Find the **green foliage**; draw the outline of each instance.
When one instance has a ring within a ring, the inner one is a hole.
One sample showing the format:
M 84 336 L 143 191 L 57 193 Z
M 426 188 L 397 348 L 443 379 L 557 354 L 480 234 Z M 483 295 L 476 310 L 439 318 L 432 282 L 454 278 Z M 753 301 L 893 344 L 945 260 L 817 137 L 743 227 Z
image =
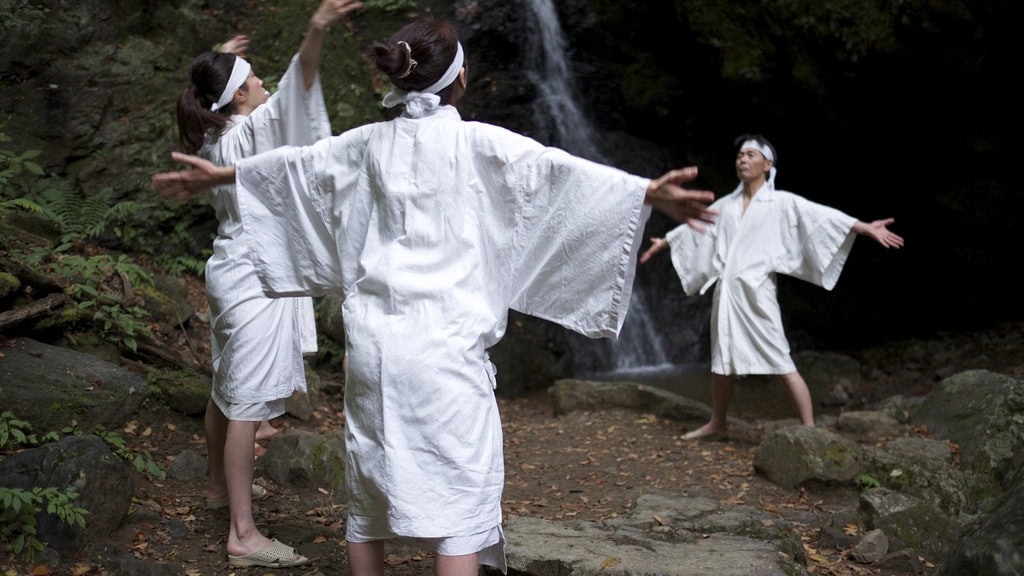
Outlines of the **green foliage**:
M 168 273 L 177 276 L 188 273 L 200 278 L 204 277 L 205 271 L 206 260 L 189 256 L 180 256 L 158 255 L 153 261 Z
M 15 414 L 5 410 L 0 416 L 0 451 L 10 451 L 22 446 L 37 445 L 59 440 L 61 434 L 80 436 L 88 434 L 96 435 L 104 441 L 118 457 L 132 464 L 137 471 L 146 473 L 157 479 L 164 479 L 165 473 L 147 450 L 133 450 L 119 433 L 112 431 L 108 431 L 102 426 L 97 426 L 87 433 L 79 429 L 76 422 L 64 428 L 60 432 L 50 431 L 38 438 L 32 431 L 31 424 L 17 418 Z
M 137 338 L 141 336 L 152 338 L 152 333 L 145 321 L 149 314 L 145 309 L 124 301 L 123 297 L 111 287 L 110 280 L 127 281 L 133 286 L 153 286 L 153 281 L 146 271 L 123 254 L 116 258 L 103 254 L 86 257 L 73 254 L 62 254 L 54 257 L 49 264 L 50 271 L 57 276 L 72 279 L 69 290 L 77 309 L 77 313 L 67 318 L 68 323 L 76 323 L 85 318 L 108 340 L 123 345 L 133 351 L 137 350 Z
M 122 296 L 111 288 L 111 279 L 129 283 L 133 286 L 152 285 L 152 280 L 146 272 L 125 255 L 114 258 L 108 255 L 82 256 L 69 252 L 78 242 L 98 237 L 110 228 L 120 238 L 131 234 L 130 218 L 150 207 L 143 203 L 128 201 L 115 203 L 110 188 L 89 196 L 73 191 L 68 184 L 56 176 L 46 177 L 44 170 L 32 160 L 40 154 L 36 149 L 17 154 L 0 146 L 0 215 L 8 209 L 20 209 L 34 214 L 53 224 L 59 233 L 59 245 L 52 250 L 38 249 L 22 255 L 25 264 L 71 281 L 69 292 L 75 300 L 77 311 L 62 318 L 67 324 L 74 324 L 83 319 L 93 322 L 103 337 L 136 351 L 138 336 L 153 336 L 144 321 L 149 312 L 123 300 Z M 9 138 L 0 131 L 0 143 L 10 142 Z
M 854 480 L 856 486 L 863 490 L 867 490 L 880 487 L 881 485 L 879 481 L 873 476 L 867 473 L 864 473 L 857 476 Z
M 42 215 L 47 209 L 34 200 L 43 194 L 62 193 L 67 191 L 68 187 L 63 181 L 56 177 L 47 177 L 43 169 L 33 160 L 41 154 L 40 150 L 30 150 L 19 153 L 0 146 L 0 216 L 10 209 L 18 209 Z M 10 138 L 0 131 L 0 145 L 8 143 Z
M 0 548 L 30 561 L 45 547 L 36 536 L 36 514 L 45 509 L 48 514 L 55 516 L 68 525 L 85 528 L 85 516 L 88 511 L 72 503 L 79 495 L 73 490 L 62 491 L 52 487 L 35 487 L 30 491 L 0 486 Z
M 0 452 L 13 451 L 25 446 L 34 446 L 59 439 L 59 435 L 52 431 L 45 434 L 40 438 L 36 436 L 30 423 L 19 419 L 12 411 L 5 411 L 0 414 Z
M 97 426 L 91 431 L 87 433 L 80 431 L 77 427 L 77 423 L 73 422 L 71 426 L 62 429 L 63 434 L 75 435 L 92 434 L 101 438 L 117 456 L 128 462 L 139 472 L 147 474 L 158 480 L 164 480 L 165 472 L 153 458 L 151 453 L 146 450 L 135 450 L 130 447 L 122 436 L 115 431 L 108 431 L 102 426 Z
M 84 515 L 89 511 L 71 504 L 79 495 L 72 490 L 62 491 L 52 487 L 42 488 L 37 486 L 30 491 L 0 486 L 0 549 L 30 561 L 45 547 L 36 537 L 36 514 L 45 508 L 46 512 L 73 526 L 85 527 Z M 22 446 L 44 443 L 59 439 L 59 433 L 51 431 L 43 435 L 41 441 L 32 430 L 31 424 L 18 418 L 11 411 L 0 412 L 0 451 L 14 450 Z
M 16 448 L 20 445 L 34 445 L 38 443 L 38 440 L 32 431 L 32 427 L 28 422 L 17 419 L 13 413 L 9 411 L 0 412 L 0 451 L 5 451 Z
M 60 245 L 58 251 L 66 250 L 73 242 L 97 237 L 108 229 L 126 221 L 131 216 L 149 205 L 131 201 L 113 202 L 113 191 L 109 188 L 87 196 L 84 192 L 72 190 L 69 184 L 56 175 L 49 175 L 33 160 L 40 155 L 40 150 L 30 150 L 19 153 L 0 146 L 0 214 L 12 209 L 18 209 L 32 213 L 53 224 L 60 232 Z M 12 141 L 6 134 L 0 133 L 0 144 Z
M 114 203 L 112 190 L 108 188 L 94 194 L 73 193 L 66 185 L 48 187 L 39 194 L 36 201 L 42 209 L 39 213 L 56 225 L 61 234 L 61 245 L 57 250 L 66 250 L 74 241 L 97 238 L 110 228 L 115 230 L 115 235 L 122 236 L 128 233 L 122 224 L 131 216 L 150 206 L 146 204 L 132 201 L 122 201 Z

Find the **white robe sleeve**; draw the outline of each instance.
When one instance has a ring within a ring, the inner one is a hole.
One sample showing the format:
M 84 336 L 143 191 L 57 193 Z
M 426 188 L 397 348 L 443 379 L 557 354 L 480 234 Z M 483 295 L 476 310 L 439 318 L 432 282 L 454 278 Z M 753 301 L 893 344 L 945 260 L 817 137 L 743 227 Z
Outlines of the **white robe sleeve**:
M 717 277 L 715 262 L 715 251 L 718 228 L 712 225 L 707 227 L 704 233 L 698 232 L 688 225 L 683 224 L 666 233 L 665 239 L 669 243 L 671 262 L 682 284 L 684 292 L 689 296 L 704 293 L 714 282 Z
M 621 329 L 629 303 L 643 230 L 651 209 L 644 202 L 648 179 L 576 157 L 556 148 L 545 147 L 533 140 L 493 126 L 481 126 L 475 148 L 478 153 L 477 173 L 484 180 L 483 189 L 510 192 L 515 200 L 511 209 L 488 211 L 492 214 L 511 214 L 511 239 L 506 237 L 501 224 L 492 225 L 513 247 L 506 261 L 510 277 L 507 296 L 512 309 L 551 321 L 590 337 L 616 337 Z M 499 198 L 493 201 L 508 204 L 510 199 Z
M 776 272 L 798 278 L 830 290 L 835 286 L 851 250 L 856 236 L 852 229 L 856 219 L 836 209 L 813 202 L 796 195 L 791 195 L 792 201 L 787 204 L 785 215 L 787 226 L 784 232 L 787 236 L 784 243 L 787 248 L 784 257 L 780 259 L 775 267 Z
M 306 91 L 299 56 L 295 54 L 278 85 L 277 90 L 264 105 L 260 106 L 250 114 L 250 125 L 256 144 L 256 154 L 282 145 L 305 146 L 327 137 L 331 136 L 331 128 L 318 72 L 309 91 Z
M 245 159 L 236 163 L 236 183 L 239 208 L 246 227 L 250 254 L 265 292 L 270 296 L 319 296 L 342 287 L 342 261 L 339 243 L 344 236 L 335 208 L 338 203 L 344 204 L 354 187 L 351 183 L 358 162 L 345 163 L 345 154 L 358 154 L 362 147 L 358 145 L 359 138 L 354 136 L 360 130 L 352 130 L 341 136 L 326 139 L 304 148 L 282 147 L 261 155 Z

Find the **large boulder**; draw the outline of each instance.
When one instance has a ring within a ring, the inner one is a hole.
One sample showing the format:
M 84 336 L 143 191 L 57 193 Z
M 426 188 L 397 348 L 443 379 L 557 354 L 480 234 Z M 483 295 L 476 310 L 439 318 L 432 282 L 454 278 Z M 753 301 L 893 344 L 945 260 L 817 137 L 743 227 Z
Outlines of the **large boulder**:
M 786 488 L 794 488 L 806 483 L 837 484 L 850 482 L 862 471 L 863 450 L 854 442 L 838 434 L 822 429 L 799 425 L 784 428 L 771 432 L 757 449 L 754 461 L 755 470 L 774 483 Z
M 85 547 L 89 538 L 99 538 L 117 529 L 129 511 L 135 491 L 135 484 L 127 465 L 113 454 L 101 438 L 94 435 L 66 437 L 59 441 L 25 451 L 0 461 L 0 486 L 30 491 L 34 488 L 53 487 L 63 492 L 74 491 L 79 495 L 71 504 L 86 510 L 85 527 L 69 524 L 44 506 L 37 514 L 37 538 L 64 555 L 72 555 Z
M 949 439 L 958 445 L 961 468 L 976 474 L 975 485 L 977 499 L 995 495 L 1006 489 L 1013 488 L 1007 481 L 1024 463 L 1024 390 L 1024 381 L 986 370 L 970 370 L 955 374 L 939 382 L 922 403 L 912 411 L 912 424 L 925 425 L 933 436 Z
M 100 427 L 106 430 L 116 430 L 136 414 L 146 396 L 148 388 L 145 380 L 140 376 L 94 356 L 24 338 L 12 339 L 13 346 L 6 350 L 0 368 L 0 403 L 19 418 L 28 422 L 36 433 L 59 431 L 73 424 L 79 430 L 88 432 Z

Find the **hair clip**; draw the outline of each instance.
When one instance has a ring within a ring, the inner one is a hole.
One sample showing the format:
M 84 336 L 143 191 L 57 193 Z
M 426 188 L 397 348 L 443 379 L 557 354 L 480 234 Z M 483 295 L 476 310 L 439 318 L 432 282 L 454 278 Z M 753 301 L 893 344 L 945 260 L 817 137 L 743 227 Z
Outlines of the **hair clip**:
M 411 57 L 411 48 L 409 44 L 405 41 L 398 41 L 397 44 L 404 47 L 407 53 L 409 61 L 409 64 L 406 70 L 401 74 L 396 76 L 396 78 L 404 78 L 408 76 L 413 70 L 417 66 L 417 61 Z

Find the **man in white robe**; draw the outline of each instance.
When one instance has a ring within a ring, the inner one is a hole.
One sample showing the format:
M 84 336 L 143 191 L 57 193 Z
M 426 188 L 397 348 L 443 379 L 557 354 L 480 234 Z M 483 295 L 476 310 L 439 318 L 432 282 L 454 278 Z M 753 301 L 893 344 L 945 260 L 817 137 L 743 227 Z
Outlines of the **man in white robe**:
M 506 570 L 500 501 L 504 482 L 502 431 L 495 397 L 496 373 L 486 351 L 504 335 L 509 309 L 544 318 L 591 337 L 617 337 L 628 307 L 642 231 L 652 205 L 697 228 L 714 217 L 705 205 L 714 195 L 679 187 L 696 176 L 696 168 L 672 171 L 654 181 L 582 159 L 493 125 L 463 121 L 452 104 L 466 87 L 461 43 L 446 73 L 428 90 L 397 94 L 406 111 L 395 120 L 362 126 L 304 148 L 282 148 L 219 168 L 195 158 L 175 154 L 175 158 L 198 169 L 154 176 L 154 186 L 165 195 L 189 194 L 215 183 L 235 182 L 251 258 L 268 296 L 316 295 L 341 288 L 349 361 L 345 390 L 349 561 L 354 575 L 383 571 L 381 542 L 404 537 L 437 552 L 437 574 L 476 574 L 477 562 Z M 451 103 L 441 103 L 435 92 L 456 82 Z M 406 58 L 407 72 L 414 65 L 405 44 Z
M 684 435 L 688 440 L 726 433 L 727 411 L 733 394 L 735 375 L 777 374 L 790 393 L 803 424 L 814 427 L 813 406 L 808 388 L 792 361 L 777 297 L 777 274 L 787 274 L 830 290 L 835 286 L 857 234 L 869 236 L 887 248 L 900 248 L 904 240 L 887 229 L 893 218 L 864 223 L 837 210 L 774 188 L 774 149 L 762 136 L 741 136 L 735 166 L 740 183 L 732 193 L 717 200 L 711 208 L 720 214 L 718 222 L 702 234 L 683 224 L 669 232 L 665 238 L 652 238 L 652 246 L 640 257 L 643 263 L 665 248 L 670 248 L 672 262 L 687 295 L 702 294 L 714 284 L 711 325 L 712 418 L 707 424 Z

